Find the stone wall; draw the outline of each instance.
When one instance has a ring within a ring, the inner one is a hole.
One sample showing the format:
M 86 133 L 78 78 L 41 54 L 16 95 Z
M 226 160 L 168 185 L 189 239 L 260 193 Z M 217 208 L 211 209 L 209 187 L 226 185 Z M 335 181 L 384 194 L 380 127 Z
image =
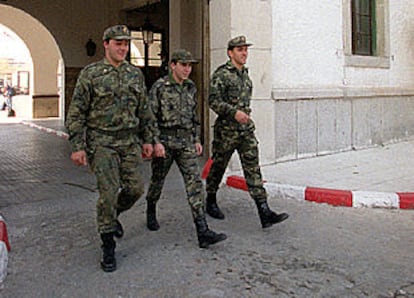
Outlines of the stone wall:
M 411 114 L 414 109 L 414 90 L 405 90 L 405 92 L 393 90 L 362 90 L 354 91 L 345 90 L 341 92 L 337 91 L 338 96 L 322 98 L 288 98 L 274 95 L 275 126 L 274 143 L 275 161 L 282 161 L 321 155 L 356 149 L 361 149 L 409 139 L 414 137 L 414 119 Z
M 38 118 L 59 117 L 59 96 L 58 94 L 54 95 L 53 94 L 49 95 L 43 95 L 33 96 L 33 117 L 34 119 Z

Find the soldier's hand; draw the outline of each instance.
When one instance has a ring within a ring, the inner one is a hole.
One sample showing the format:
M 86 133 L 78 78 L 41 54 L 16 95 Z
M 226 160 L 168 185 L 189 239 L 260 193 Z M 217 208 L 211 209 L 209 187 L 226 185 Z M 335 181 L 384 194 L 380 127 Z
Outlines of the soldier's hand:
M 203 148 L 201 144 L 199 143 L 197 143 L 195 144 L 196 150 L 197 155 L 201 155 L 203 151 Z
M 154 156 L 157 157 L 163 157 L 167 156 L 165 154 L 165 149 L 163 145 L 164 144 L 159 143 L 154 145 Z
M 86 152 L 83 150 L 75 152 L 74 151 L 71 155 L 71 159 L 75 165 L 82 166 L 86 166 L 87 164 Z
M 144 158 L 145 157 L 151 158 L 150 157 L 152 156 L 153 150 L 153 145 L 151 144 L 143 144 L 142 149 Z
M 235 117 L 236 121 L 237 121 L 241 124 L 245 124 L 249 122 L 250 118 L 250 116 L 242 111 L 241 110 L 237 110 L 236 115 L 235 113 Z

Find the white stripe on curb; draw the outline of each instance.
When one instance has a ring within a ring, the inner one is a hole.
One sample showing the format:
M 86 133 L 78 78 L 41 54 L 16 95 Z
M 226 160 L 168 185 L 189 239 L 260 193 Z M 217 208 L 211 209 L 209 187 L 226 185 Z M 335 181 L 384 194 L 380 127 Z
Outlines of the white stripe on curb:
M 283 184 L 269 183 L 265 183 L 265 188 L 266 186 L 267 191 L 279 197 L 284 198 L 295 199 L 304 200 L 305 196 L 305 187 L 294 186 L 290 185 Z
M 368 207 L 395 208 L 399 208 L 399 197 L 396 193 L 380 192 L 355 191 L 354 191 L 352 192 L 353 202 L 353 207 Z

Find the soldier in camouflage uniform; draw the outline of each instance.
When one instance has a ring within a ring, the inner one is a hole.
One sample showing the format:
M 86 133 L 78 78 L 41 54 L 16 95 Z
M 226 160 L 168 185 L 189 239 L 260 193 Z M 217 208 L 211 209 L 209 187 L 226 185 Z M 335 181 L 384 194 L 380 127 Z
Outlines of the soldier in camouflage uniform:
M 114 237 L 122 237 L 123 229 L 118 219 L 118 215 L 132 207 L 144 192 L 144 182 L 138 170 L 138 164 L 141 160 L 141 142 L 144 155 L 151 155 L 153 151 L 153 143 L 157 136 L 157 128 L 155 118 L 148 105 L 144 77 L 139 69 L 124 60 L 129 49 L 130 32 L 125 25 L 116 25 L 105 30 L 103 37 L 103 43 L 105 50 L 105 56 L 102 60 L 85 67 L 79 75 L 67 116 L 66 124 L 72 149 L 71 159 L 77 165 L 85 165 L 89 164 L 96 177 L 99 194 L 99 198 L 97 202 L 97 223 L 102 242 L 103 258 L 101 262 L 102 269 L 107 272 L 116 270 L 115 245 Z
M 198 63 L 187 50 L 178 50 L 172 53 L 170 65 L 171 71 L 168 75 L 156 80 L 149 93 L 149 99 L 153 112 L 157 119 L 160 132 L 160 143 L 154 145 L 154 157 L 152 161 L 152 175 L 147 197 L 147 227 L 154 231 L 160 229 L 156 216 L 156 204 L 160 197 L 165 179 L 173 162 L 175 161 L 184 179 L 187 196 L 197 230 L 200 248 L 206 248 L 210 245 L 226 239 L 225 234 L 218 234 L 208 228 L 205 217 L 202 191 L 203 187 L 199 172 L 197 158 L 202 152 L 202 147 L 200 139 L 200 123 L 197 113 L 196 85 L 188 78 L 192 70 L 192 63 Z
M 214 136 L 212 150 L 212 155 L 213 162 L 206 181 L 207 201 L 206 211 L 211 216 L 218 219 L 224 219 L 224 215 L 219 208 L 217 204 L 216 194 L 228 163 L 234 151 L 237 150 L 240 158 L 250 195 L 255 200 L 263 229 L 288 218 L 287 213 L 277 214 L 270 209 L 267 203 L 267 193 L 263 186 L 261 171 L 259 166 L 258 151 L 258 142 L 255 136 L 255 125 L 250 116 L 251 111 L 250 104 L 252 92 L 252 82 L 249 77 L 247 69 L 244 65 L 247 59 L 248 49 L 252 44 L 247 42 L 243 35 L 229 40 L 227 52 L 230 59 L 226 64 L 220 66 L 213 74 L 210 85 L 209 106 L 218 116 L 214 126 Z

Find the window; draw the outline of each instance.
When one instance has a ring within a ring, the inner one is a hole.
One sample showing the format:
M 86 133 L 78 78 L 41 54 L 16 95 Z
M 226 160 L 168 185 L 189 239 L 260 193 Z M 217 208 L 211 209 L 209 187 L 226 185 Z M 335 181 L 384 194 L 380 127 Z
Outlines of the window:
M 390 39 L 389 16 L 389 0 L 343 0 L 343 29 L 345 64 L 347 66 L 356 67 L 379 68 L 390 68 Z
M 131 64 L 135 65 L 139 67 L 145 67 L 145 45 L 143 39 L 142 31 L 132 31 L 131 33 L 132 37 L 137 38 L 132 40 L 131 41 L 130 60 Z M 160 53 L 162 48 L 162 33 L 154 33 L 154 40 L 152 44 L 148 46 L 148 66 L 159 67 L 162 62 Z
M 352 53 L 356 55 L 375 56 L 376 44 L 376 33 L 375 4 L 375 0 L 352 0 Z

